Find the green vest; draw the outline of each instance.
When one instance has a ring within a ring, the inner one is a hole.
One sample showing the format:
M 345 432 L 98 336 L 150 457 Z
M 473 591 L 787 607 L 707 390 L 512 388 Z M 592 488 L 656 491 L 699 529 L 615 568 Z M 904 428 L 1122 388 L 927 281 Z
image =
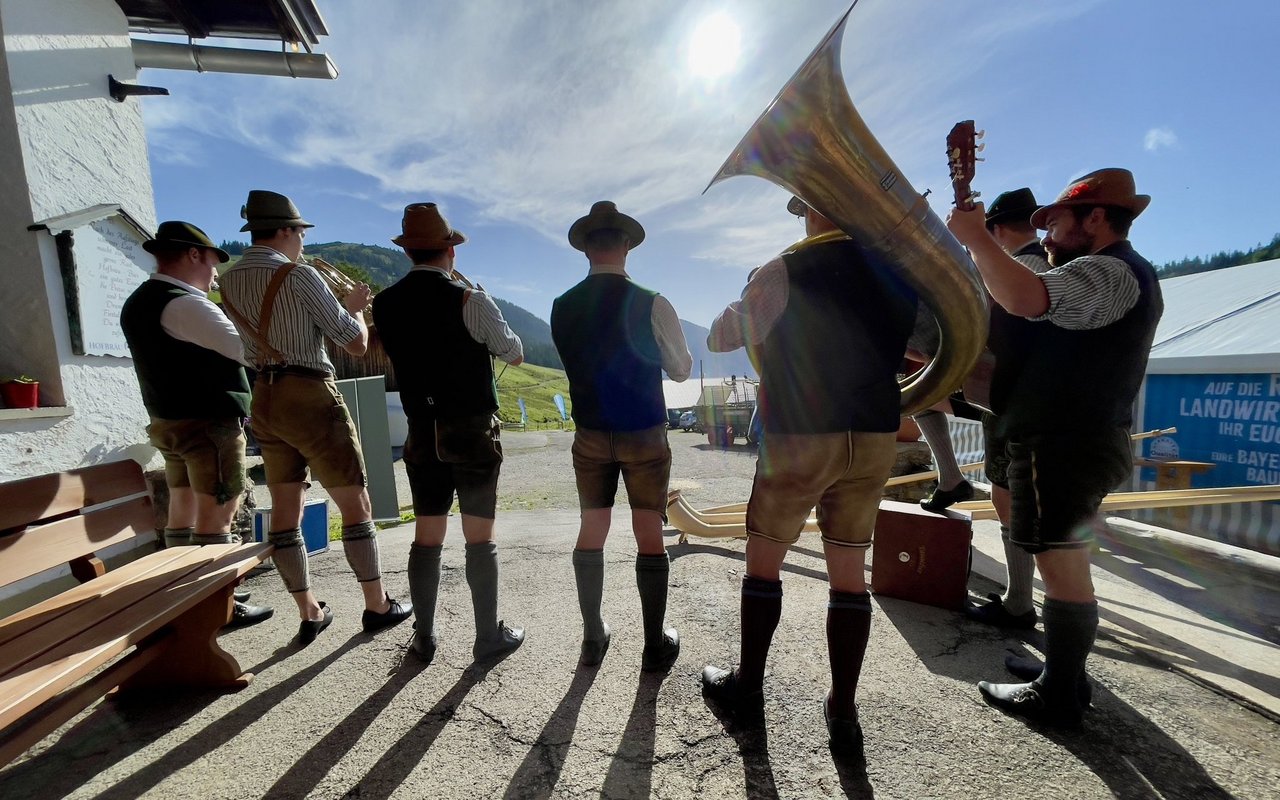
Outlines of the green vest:
M 163 281 L 149 279 L 131 294 L 122 309 L 121 323 L 134 363 L 146 409 L 152 417 L 166 420 L 239 418 L 249 415 L 250 389 L 244 369 L 240 364 L 214 351 L 189 342 L 180 341 L 165 333 L 161 325 L 162 312 L 169 302 L 189 294 L 185 289 Z

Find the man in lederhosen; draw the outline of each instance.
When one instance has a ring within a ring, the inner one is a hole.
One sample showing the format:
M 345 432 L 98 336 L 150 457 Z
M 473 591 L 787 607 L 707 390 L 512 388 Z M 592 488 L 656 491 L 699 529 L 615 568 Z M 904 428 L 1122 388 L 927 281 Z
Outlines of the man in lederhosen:
M 221 280 L 223 302 L 241 334 L 248 359 L 257 368 L 251 413 L 253 433 L 260 446 L 272 500 L 270 542 L 276 547 L 272 558 L 301 615 L 299 642 L 308 644 L 333 621 L 331 608 L 317 600 L 310 587 L 307 555 L 301 529 L 308 468 L 338 506 L 342 519 L 342 548 L 364 594 L 363 629 L 371 633 L 399 623 L 412 613 L 412 605 L 391 599 L 383 587 L 377 541 L 362 456 L 352 418 L 334 382 L 334 369 L 323 346 L 325 335 L 356 356 L 365 353 L 369 335 L 361 314 L 369 299 L 369 288 L 361 283 L 340 304 L 313 267 L 299 263 L 306 229 L 310 227 L 289 198 L 273 192 L 253 189 L 241 213 L 253 243 Z
M 416 614 L 413 653 L 430 663 L 438 647 L 434 619 L 441 574 L 441 553 L 455 491 L 458 499 L 465 546 L 465 571 L 472 598 L 475 623 L 474 660 L 495 660 L 517 649 L 524 640 L 524 631 L 497 620 L 498 567 L 494 528 L 498 476 L 502 461 L 496 385 L 491 354 L 514 366 L 523 362 L 523 347 L 488 294 L 461 283 L 453 271 L 455 248 L 467 238 L 451 227 L 434 203 L 418 203 L 405 207 L 401 234 L 393 240 L 414 263 L 408 274 L 374 297 L 373 312 L 377 332 L 393 365 L 410 429 L 403 454 L 414 502 L 415 536 L 408 562 L 409 587 Z
M 146 430 L 150 441 L 164 457 L 166 482 L 169 494 L 167 523 L 163 535 L 165 546 L 228 544 L 236 541 L 231 526 L 245 488 L 245 439 L 242 422 L 249 410 L 250 392 L 244 369 L 241 340 L 231 322 L 206 296 L 215 280 L 217 265 L 230 259 L 197 226 L 181 221 L 167 221 L 160 224 L 155 237 L 143 243 L 143 248 L 155 257 L 158 270 L 131 294 L 122 309 L 121 324 L 128 343 L 150 422 Z M 271 608 L 247 605 L 248 593 L 237 592 L 229 627 L 243 627 L 264 621 L 274 614 Z
M 1079 725 L 1090 696 L 1084 668 L 1098 627 L 1098 608 L 1091 577 L 1090 557 L 1100 501 L 1132 473 L 1132 447 L 1129 435 L 1133 405 L 1143 377 L 1163 302 L 1157 276 L 1150 263 L 1135 251 L 1127 238 L 1131 222 L 1149 205 L 1150 196 L 1136 194 L 1133 176 L 1127 169 L 1098 170 L 1071 182 L 1055 201 L 1032 214 L 1031 224 L 1047 231 L 1043 240 L 1052 269 L 1038 274 L 1008 254 L 986 229 L 981 203 L 972 211 L 952 210 L 947 227 L 970 249 L 992 298 L 1009 314 L 1014 327 L 998 360 L 991 393 L 996 433 L 1007 440 L 1011 541 L 1034 555 L 1044 586 L 1045 664 L 1029 683 L 978 682 L 985 700 L 1011 713 L 1052 725 Z M 1025 680 L 1021 662 L 1009 665 Z
M 579 536 L 572 556 L 584 631 L 580 663 L 599 665 L 609 646 L 612 634 L 602 615 L 604 551 L 620 474 L 625 483 L 637 547 L 635 567 L 644 632 L 641 666 L 644 671 L 666 671 L 676 662 L 680 648 L 678 631 L 664 626 L 670 566 L 662 535 L 671 464 L 661 372 L 678 382 L 687 379 L 693 365 L 676 312 L 666 298 L 633 282 L 625 269 L 629 251 L 643 241 L 646 232 L 635 219 L 618 211 L 613 202 L 600 200 L 568 229 L 570 246 L 584 253 L 589 263 L 589 275 L 554 301 L 551 317 L 552 335 L 568 376 L 576 429 L 572 452 L 581 512 Z

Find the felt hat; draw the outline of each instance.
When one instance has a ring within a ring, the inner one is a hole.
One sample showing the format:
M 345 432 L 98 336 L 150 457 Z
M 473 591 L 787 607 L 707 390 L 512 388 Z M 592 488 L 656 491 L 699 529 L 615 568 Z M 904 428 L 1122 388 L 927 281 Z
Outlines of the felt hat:
M 162 222 L 159 226 L 154 238 L 145 241 L 142 245 L 143 249 L 149 253 L 181 251 L 193 247 L 210 250 L 217 254 L 219 261 L 225 264 L 229 259 L 229 254 L 216 246 L 201 229 L 190 223 L 175 220 Z
M 241 218 L 247 220 L 240 232 L 282 228 L 301 227 L 307 228 L 315 226 L 301 218 L 300 212 L 291 200 L 284 195 L 265 190 L 251 190 L 240 212 Z
M 1076 205 L 1111 206 L 1129 210 L 1135 218 L 1147 207 L 1151 199 L 1149 195 L 1136 194 L 1134 178 L 1130 171 L 1122 168 L 1106 168 L 1088 174 L 1071 182 L 1059 195 L 1053 203 L 1042 207 L 1032 215 L 1031 222 L 1036 228 L 1044 229 L 1049 211 L 1057 208 Z
M 985 222 L 988 227 L 995 225 L 1009 222 L 1028 221 L 1034 212 L 1040 208 L 1031 189 L 1025 187 L 999 194 L 986 210 Z
M 426 202 L 411 204 L 405 207 L 402 222 L 402 234 L 392 239 L 393 243 L 406 249 L 423 250 L 440 250 L 463 243 L 468 240 L 462 233 L 452 228 L 435 203 Z
M 608 201 L 595 202 L 587 215 L 575 221 L 569 229 L 568 238 L 570 245 L 580 251 L 585 251 L 587 236 L 594 231 L 608 229 L 621 230 L 630 240 L 630 248 L 636 247 L 644 240 L 645 234 L 643 227 L 633 218 L 617 211 L 615 203 Z

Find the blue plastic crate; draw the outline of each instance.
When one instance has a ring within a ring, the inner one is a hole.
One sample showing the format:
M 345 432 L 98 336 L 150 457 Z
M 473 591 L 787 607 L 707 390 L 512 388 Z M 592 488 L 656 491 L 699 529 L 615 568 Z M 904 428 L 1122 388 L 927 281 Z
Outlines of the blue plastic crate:
M 328 502 L 322 498 L 305 501 L 301 525 L 304 541 L 308 554 L 317 554 L 329 551 L 328 522 Z M 267 533 L 270 529 L 271 509 L 260 507 L 255 509 L 253 527 L 255 539 L 260 542 L 267 540 Z

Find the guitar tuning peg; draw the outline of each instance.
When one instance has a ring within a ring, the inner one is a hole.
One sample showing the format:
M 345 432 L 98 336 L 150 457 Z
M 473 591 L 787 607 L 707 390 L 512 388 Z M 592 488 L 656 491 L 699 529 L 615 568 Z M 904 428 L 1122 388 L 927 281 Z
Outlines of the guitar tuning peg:
M 981 144 L 976 145 L 975 150 L 976 152 L 980 152 L 984 150 L 985 148 L 985 143 Z
M 976 162 L 984 162 L 986 158 L 979 157 L 975 157 L 974 160 Z
M 975 201 L 981 196 L 981 192 L 975 191 L 970 193 L 968 197 L 971 202 Z
M 974 136 L 975 139 L 979 139 L 984 138 L 985 134 L 985 130 L 981 130 L 976 132 Z

